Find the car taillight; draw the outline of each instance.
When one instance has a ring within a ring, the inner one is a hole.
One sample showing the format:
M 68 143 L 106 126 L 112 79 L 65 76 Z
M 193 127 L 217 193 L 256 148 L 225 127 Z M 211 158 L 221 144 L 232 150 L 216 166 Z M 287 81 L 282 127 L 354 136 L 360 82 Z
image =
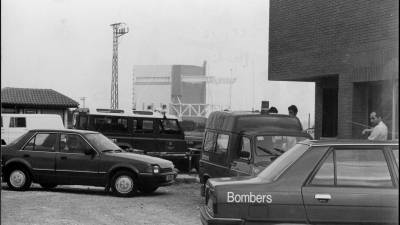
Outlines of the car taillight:
M 217 204 L 216 197 L 213 190 L 207 185 L 206 184 L 205 193 L 205 202 L 207 210 L 212 216 L 216 213 L 217 213 Z

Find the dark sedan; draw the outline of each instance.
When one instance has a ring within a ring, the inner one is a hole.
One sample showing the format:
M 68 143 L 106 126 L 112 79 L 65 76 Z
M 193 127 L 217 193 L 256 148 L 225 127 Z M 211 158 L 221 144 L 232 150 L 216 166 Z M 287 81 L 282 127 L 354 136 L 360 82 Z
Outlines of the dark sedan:
M 242 177 L 209 179 L 206 185 L 206 203 L 201 209 L 201 219 L 203 224 L 346 224 L 398 224 L 399 188 L 399 157 L 398 142 L 377 142 L 350 140 L 309 141 L 299 143 L 272 162 L 268 167 L 255 177 L 251 178 Z
M 152 193 L 160 186 L 172 185 L 176 177 L 173 163 L 167 160 L 144 155 L 125 152 L 110 140 L 98 132 L 67 129 L 64 130 L 31 130 L 9 145 L 1 147 L 2 159 L 2 176 L 12 190 L 23 191 L 29 189 L 32 182 L 38 183 L 45 188 L 53 188 L 59 185 L 79 185 L 104 186 L 107 190 L 111 189 L 116 196 L 131 196 L 139 192 Z

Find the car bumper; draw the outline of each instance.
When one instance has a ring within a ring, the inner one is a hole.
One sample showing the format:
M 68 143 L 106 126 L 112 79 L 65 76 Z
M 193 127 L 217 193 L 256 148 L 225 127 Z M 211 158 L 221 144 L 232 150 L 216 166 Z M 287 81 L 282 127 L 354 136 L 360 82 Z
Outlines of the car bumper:
M 243 225 L 244 223 L 245 222 L 241 219 L 229 218 L 215 218 L 210 215 L 206 209 L 206 206 L 202 206 L 200 209 L 200 218 L 203 225 Z
M 177 176 L 177 174 L 176 172 L 173 172 L 169 173 L 156 174 L 148 173 L 144 173 L 140 174 L 139 178 L 141 183 L 146 185 L 157 186 L 167 186 L 173 184 Z M 171 178 L 172 176 L 172 180 Z

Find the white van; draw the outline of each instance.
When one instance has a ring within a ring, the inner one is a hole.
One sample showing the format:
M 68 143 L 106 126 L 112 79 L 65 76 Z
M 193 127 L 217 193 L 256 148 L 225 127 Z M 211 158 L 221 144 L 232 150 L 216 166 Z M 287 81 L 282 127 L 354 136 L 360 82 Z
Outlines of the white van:
M 1 144 L 4 145 L 8 144 L 29 130 L 34 129 L 64 129 L 63 121 L 60 115 L 52 114 L 1 114 Z

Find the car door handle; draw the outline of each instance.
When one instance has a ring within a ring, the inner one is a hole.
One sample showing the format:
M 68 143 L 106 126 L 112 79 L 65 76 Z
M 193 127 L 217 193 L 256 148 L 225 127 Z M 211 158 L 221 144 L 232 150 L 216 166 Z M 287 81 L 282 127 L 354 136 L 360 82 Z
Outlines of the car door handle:
M 65 156 L 61 156 L 60 159 L 62 160 L 66 160 L 68 158 Z
M 26 158 L 30 157 L 30 155 L 28 154 L 24 154 L 23 157 Z
M 315 194 L 315 199 L 316 199 L 321 202 L 329 202 L 327 201 L 331 200 L 331 195 L 329 194 Z

